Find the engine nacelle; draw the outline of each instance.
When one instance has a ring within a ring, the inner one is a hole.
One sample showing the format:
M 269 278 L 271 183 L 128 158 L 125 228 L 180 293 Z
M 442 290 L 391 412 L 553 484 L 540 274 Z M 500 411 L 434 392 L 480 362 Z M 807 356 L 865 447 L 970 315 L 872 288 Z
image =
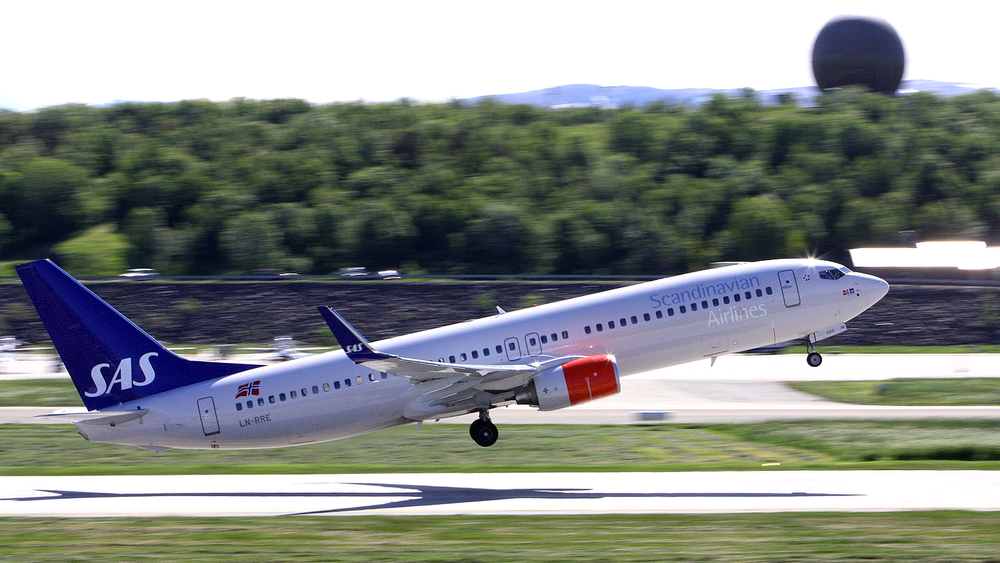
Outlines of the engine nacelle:
M 620 393 L 620 380 L 616 361 L 613 355 L 595 355 L 574 360 L 539 374 L 526 386 L 517 392 L 515 398 L 517 403 L 536 406 L 542 411 L 555 410 L 590 401 L 599 398 Z

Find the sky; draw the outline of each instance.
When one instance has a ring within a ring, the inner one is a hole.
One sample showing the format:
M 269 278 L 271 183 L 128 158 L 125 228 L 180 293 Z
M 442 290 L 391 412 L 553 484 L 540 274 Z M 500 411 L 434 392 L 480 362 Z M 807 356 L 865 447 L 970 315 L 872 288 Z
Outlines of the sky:
M 874 16 L 886 20 L 900 35 L 907 58 L 904 79 L 925 79 L 1000 87 L 1000 67 L 993 59 L 1000 2 L 924 2 L 884 0 L 715 2 L 635 1 L 423 1 L 189 0 L 74 1 L 0 0 L 0 13 L 5 25 L 0 37 L 0 108 L 24 111 L 66 103 L 103 104 L 119 101 L 154 101 L 300 98 L 315 103 L 362 100 L 374 102 L 402 99 L 433 101 L 526 91 L 567 84 L 625 85 L 664 88 L 750 88 L 765 90 L 815 85 L 810 56 L 816 36 L 828 21 L 842 15 Z

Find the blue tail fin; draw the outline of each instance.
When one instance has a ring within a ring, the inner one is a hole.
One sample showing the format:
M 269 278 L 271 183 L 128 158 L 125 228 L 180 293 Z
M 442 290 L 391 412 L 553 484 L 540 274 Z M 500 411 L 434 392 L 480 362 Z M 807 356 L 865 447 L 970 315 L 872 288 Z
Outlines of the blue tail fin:
M 171 352 L 48 259 L 17 265 L 17 272 L 87 408 L 93 410 L 146 397 L 176 388 L 245 371 L 260 366 L 194 361 L 184 359 Z

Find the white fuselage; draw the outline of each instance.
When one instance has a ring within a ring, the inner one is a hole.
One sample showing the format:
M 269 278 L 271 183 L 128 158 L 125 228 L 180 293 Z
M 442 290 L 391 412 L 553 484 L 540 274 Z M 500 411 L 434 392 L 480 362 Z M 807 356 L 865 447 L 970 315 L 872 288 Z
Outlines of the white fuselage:
M 623 376 L 799 338 L 849 320 L 873 305 L 889 290 L 885 281 L 818 260 L 776 260 L 730 266 L 673 277 L 411 334 L 372 343 L 379 351 L 406 357 L 457 364 L 529 364 L 550 358 L 612 354 L 617 358 L 619 373 Z M 414 383 L 409 379 L 382 374 L 353 363 L 341 350 L 259 368 L 218 379 L 184 387 L 110 408 L 103 412 L 147 409 L 143 417 L 114 425 L 77 423 L 81 433 L 90 440 L 148 447 L 211 449 L 276 447 L 337 439 L 411 422 L 468 413 L 414 407 L 426 393 L 442 386 L 436 382 Z M 510 403 L 509 389 L 486 389 L 496 393 L 492 405 Z M 836 277 L 820 273 L 840 270 Z

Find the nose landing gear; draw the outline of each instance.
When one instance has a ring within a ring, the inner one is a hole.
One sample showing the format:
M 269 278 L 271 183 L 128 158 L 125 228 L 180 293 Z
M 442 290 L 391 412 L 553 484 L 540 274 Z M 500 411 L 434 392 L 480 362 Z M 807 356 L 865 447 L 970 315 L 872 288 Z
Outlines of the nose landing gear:
M 479 445 L 483 447 L 488 447 L 493 445 L 497 440 L 499 435 L 497 427 L 491 422 L 488 410 L 484 409 L 479 411 L 479 419 L 475 420 L 470 426 L 470 434 L 473 440 Z
M 811 341 L 809 341 L 807 347 L 808 352 L 807 357 L 807 362 L 810 367 L 817 367 L 821 365 L 822 361 L 822 356 L 817 352 L 815 348 L 815 344 Z

